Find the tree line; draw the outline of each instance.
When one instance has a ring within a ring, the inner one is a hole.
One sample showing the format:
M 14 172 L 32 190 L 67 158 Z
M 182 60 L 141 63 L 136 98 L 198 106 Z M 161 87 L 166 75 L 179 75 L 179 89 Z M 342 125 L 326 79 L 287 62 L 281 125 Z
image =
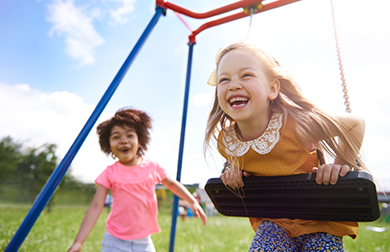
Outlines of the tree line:
M 8 136 L 1 139 L 0 144 L 0 202 L 27 203 L 32 203 L 35 199 L 58 164 L 58 159 L 55 152 L 57 147 L 56 144 L 48 143 L 38 147 L 27 147 Z M 66 201 L 82 203 L 80 201 L 89 201 L 95 190 L 93 185 L 84 184 L 76 179 L 68 172 L 64 177 L 52 199 L 51 203 L 57 199 L 62 197 L 62 201 Z

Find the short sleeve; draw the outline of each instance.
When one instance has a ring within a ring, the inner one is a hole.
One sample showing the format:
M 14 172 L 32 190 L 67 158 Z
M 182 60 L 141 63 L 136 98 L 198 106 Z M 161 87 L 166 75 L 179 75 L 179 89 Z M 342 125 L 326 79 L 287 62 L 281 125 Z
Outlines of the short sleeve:
M 167 171 L 158 164 L 156 162 L 156 183 L 160 183 L 164 180 L 167 175 Z
M 96 184 L 100 184 L 108 189 L 112 188 L 111 187 L 111 183 L 109 179 L 109 171 L 110 170 L 106 169 L 96 178 L 95 183 Z

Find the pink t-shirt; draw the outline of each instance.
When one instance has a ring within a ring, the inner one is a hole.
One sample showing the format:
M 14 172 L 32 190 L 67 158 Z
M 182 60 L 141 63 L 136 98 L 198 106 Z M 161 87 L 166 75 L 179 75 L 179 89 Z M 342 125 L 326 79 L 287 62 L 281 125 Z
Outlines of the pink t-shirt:
M 139 239 L 160 231 L 157 220 L 158 209 L 157 200 L 155 192 L 155 188 L 156 183 L 161 183 L 166 176 L 166 171 L 155 162 L 143 158 L 142 163 L 138 166 L 129 167 L 117 162 L 112 165 L 107 167 L 95 181 L 95 183 L 100 184 L 106 188 L 111 189 L 111 193 L 113 200 L 110 213 L 107 220 L 106 227 L 107 231 L 116 238 L 124 240 L 130 240 Z

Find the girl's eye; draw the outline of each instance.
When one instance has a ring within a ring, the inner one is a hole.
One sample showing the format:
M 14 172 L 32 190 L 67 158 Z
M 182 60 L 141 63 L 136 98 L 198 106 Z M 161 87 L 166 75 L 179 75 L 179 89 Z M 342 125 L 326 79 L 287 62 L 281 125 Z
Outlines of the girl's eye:
M 248 77 L 253 77 L 253 74 L 249 73 L 245 73 L 244 75 L 243 73 L 243 78 Z
M 221 78 L 219 81 L 219 83 L 222 83 L 228 81 L 230 80 L 226 78 Z

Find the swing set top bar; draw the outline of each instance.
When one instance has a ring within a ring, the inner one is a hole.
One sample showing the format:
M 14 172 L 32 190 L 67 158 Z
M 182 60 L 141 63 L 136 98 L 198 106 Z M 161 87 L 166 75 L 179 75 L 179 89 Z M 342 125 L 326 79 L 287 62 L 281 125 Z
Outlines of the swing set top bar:
M 156 5 L 166 9 L 170 9 L 178 13 L 194 18 L 199 19 L 203 19 L 213 17 L 239 8 L 243 8 L 245 9 L 241 12 L 208 22 L 202 25 L 197 29 L 193 31 L 189 37 L 189 43 L 196 43 L 196 35 L 205 30 L 212 27 L 236 20 L 245 17 L 252 15 L 248 9 L 251 8 L 255 8 L 256 11 L 252 14 L 255 14 L 279 7 L 292 3 L 296 2 L 301 0 L 279 0 L 262 5 L 262 0 L 244 0 L 233 3 L 210 11 L 202 13 L 196 13 L 164 0 L 156 0 Z

